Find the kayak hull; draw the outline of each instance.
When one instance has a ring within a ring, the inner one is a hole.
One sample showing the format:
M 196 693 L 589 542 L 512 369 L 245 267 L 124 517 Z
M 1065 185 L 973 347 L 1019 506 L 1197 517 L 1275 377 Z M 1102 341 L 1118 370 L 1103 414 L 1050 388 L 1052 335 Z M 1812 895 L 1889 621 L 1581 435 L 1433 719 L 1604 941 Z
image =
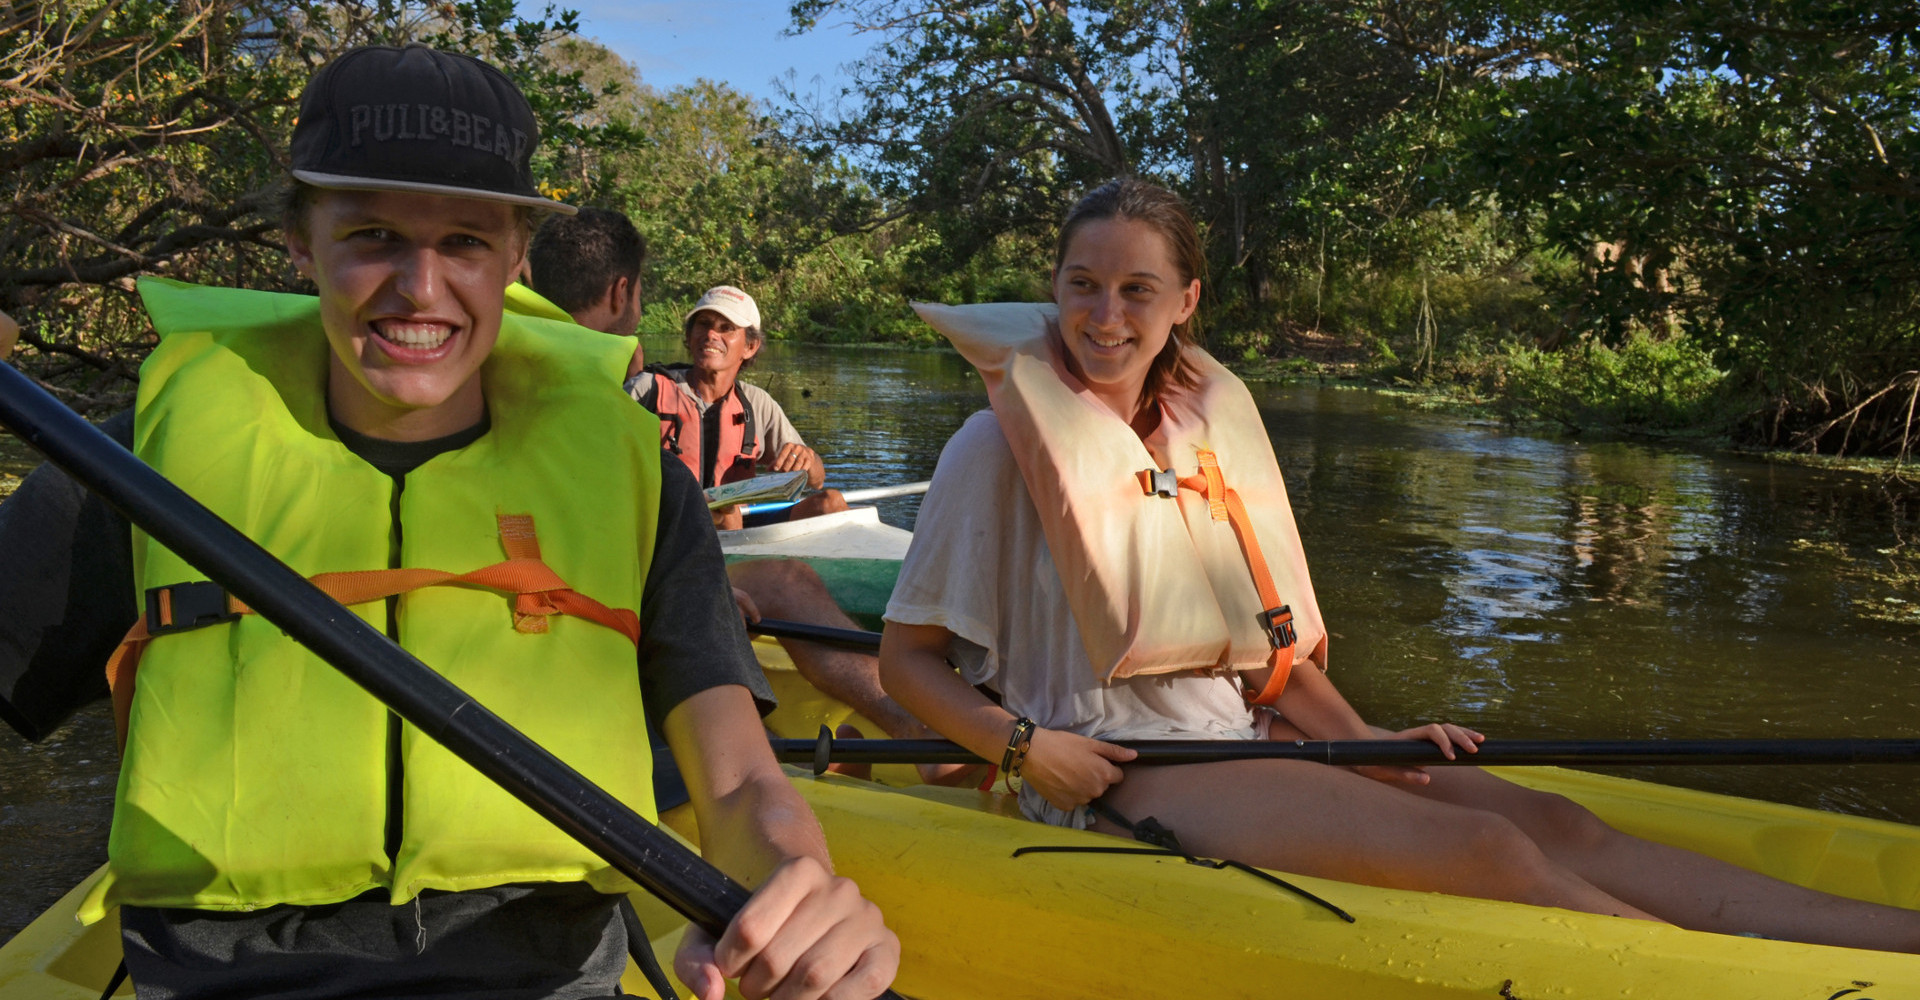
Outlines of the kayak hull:
M 1856 997 L 1920 996 L 1920 957 L 1695 932 L 1664 925 L 1539 907 L 1361 886 L 1289 874 L 1286 879 L 1350 912 L 1353 922 L 1243 872 L 1194 865 L 1172 857 L 1012 853 L 1018 846 L 1119 846 L 1122 842 L 1102 835 L 1046 827 L 1008 816 L 1004 795 L 930 788 L 887 789 L 830 775 L 797 780 L 824 825 L 839 869 L 881 905 L 906 948 L 899 987 L 907 995 L 938 997 L 1205 995 L 1210 998 L 1296 996 L 1541 998 L 1603 996 L 1827 1000 L 1846 990 Z M 1915 829 L 1556 769 L 1527 769 L 1523 783 L 1577 798 L 1616 824 L 1693 845 L 1732 845 L 1729 854 L 1764 861 L 1770 873 L 1810 872 L 1816 886 L 1913 907 Z
M 1011 797 L 995 792 L 884 785 L 792 770 L 794 784 L 820 817 L 839 869 L 881 906 L 904 945 L 899 991 L 925 1000 L 1033 996 L 1147 996 L 1203 994 L 1210 998 L 1338 995 L 1399 998 L 1632 996 L 1637 998 L 1795 1000 L 1920 996 L 1920 957 L 1728 936 L 1553 909 L 1354 885 L 1301 876 L 1284 877 L 1354 915 L 1351 925 L 1319 906 L 1242 872 L 1199 866 L 1169 857 L 1012 853 L 1023 846 L 1124 846 L 1113 837 L 1036 825 L 1014 817 Z M 1909 907 L 1920 901 L 1920 829 L 1559 769 L 1510 769 L 1501 776 L 1573 797 L 1623 829 L 1712 853 L 1831 891 Z M 120 957 L 114 921 L 83 929 L 73 918 L 84 884 L 0 950 L 0 999 L 97 997 Z M 664 958 L 680 934 L 679 919 L 644 899 L 643 918 Z M 691 811 L 683 806 L 665 817 L 676 830 L 697 839 Z

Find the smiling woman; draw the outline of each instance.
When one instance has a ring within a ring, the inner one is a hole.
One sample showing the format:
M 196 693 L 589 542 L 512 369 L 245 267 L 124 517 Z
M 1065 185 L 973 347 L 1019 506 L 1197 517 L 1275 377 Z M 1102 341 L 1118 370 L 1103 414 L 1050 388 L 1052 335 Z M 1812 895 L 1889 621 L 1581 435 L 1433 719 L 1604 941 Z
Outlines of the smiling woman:
M 1152 407 L 1164 382 L 1180 380 L 1182 350 L 1187 325 L 1198 303 L 1201 285 L 1194 260 L 1175 260 L 1152 223 L 1132 217 L 1094 219 L 1076 227 L 1079 238 L 1063 237 L 1054 277 L 1054 293 L 1069 370 L 1115 413 L 1144 433 L 1150 432 L 1159 412 Z
M 1568 799 L 1513 784 L 1479 768 L 1338 767 L 1270 760 L 1140 767 L 1122 739 L 1393 739 L 1433 742 L 1448 759 L 1477 751 L 1480 733 L 1442 722 L 1391 733 L 1370 727 L 1326 677 L 1326 633 L 1272 448 L 1250 394 L 1229 372 L 1181 336 L 1198 300 L 1199 274 L 1182 260 L 1198 236 L 1177 195 L 1128 178 L 1098 188 L 1073 208 L 1059 238 L 1053 284 L 1058 309 L 1022 304 L 921 309 L 981 372 L 993 410 L 970 419 L 943 452 L 885 616 L 880 672 L 887 694 L 939 732 L 1023 780 L 1020 807 L 1030 819 L 1146 840 L 1192 854 L 1361 884 L 1472 896 L 1793 940 L 1907 951 L 1920 950 L 1920 913 L 1824 895 L 1704 856 L 1624 834 Z

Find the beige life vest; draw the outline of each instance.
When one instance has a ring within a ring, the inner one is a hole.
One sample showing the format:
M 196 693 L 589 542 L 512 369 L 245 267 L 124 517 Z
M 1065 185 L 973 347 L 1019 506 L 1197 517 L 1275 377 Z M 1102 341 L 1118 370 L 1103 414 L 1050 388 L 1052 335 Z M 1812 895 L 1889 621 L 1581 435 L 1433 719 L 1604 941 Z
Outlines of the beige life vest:
M 1325 668 L 1326 636 L 1283 481 L 1259 412 L 1244 385 L 1204 351 L 1189 349 L 1200 386 L 1163 393 L 1161 432 L 1173 473 L 1169 477 L 1138 435 L 1067 370 L 1054 305 L 1003 303 L 967 306 L 916 304 L 914 309 L 981 372 L 993 408 L 1043 523 L 1044 533 L 1093 667 L 1105 679 L 1192 670 L 1276 668 L 1259 701 L 1271 703 L 1294 664 L 1310 659 Z M 1263 568 L 1278 599 L 1263 600 L 1258 582 Z M 1250 529 L 1256 544 L 1244 548 L 1239 534 Z M 1211 475 L 1204 466 L 1209 453 L 1218 467 Z

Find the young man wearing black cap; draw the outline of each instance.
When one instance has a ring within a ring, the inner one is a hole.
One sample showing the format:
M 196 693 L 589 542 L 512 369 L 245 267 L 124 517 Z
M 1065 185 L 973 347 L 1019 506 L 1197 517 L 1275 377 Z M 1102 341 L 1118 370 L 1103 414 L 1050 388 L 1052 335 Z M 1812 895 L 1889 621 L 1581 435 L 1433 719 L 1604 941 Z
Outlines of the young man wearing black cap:
M 749 996 L 872 997 L 892 979 L 899 947 L 872 904 L 832 871 L 819 827 L 774 763 L 758 724 L 765 686 L 740 628 L 697 486 L 618 387 L 624 346 L 563 323 L 503 317 L 503 292 L 523 262 L 532 211 L 571 211 L 538 195 L 527 164 L 537 135 L 527 102 L 498 70 L 469 58 L 414 46 L 354 49 L 320 70 L 302 96 L 287 224 L 288 248 L 319 300 L 150 283 L 141 289 L 163 339 L 144 369 L 132 443 L 145 459 L 304 574 L 429 568 L 469 576 L 479 585 L 433 586 L 381 576 L 386 598 L 361 596 L 353 609 L 637 810 L 652 811 L 645 712 L 659 718 L 684 772 L 710 859 L 760 890 L 718 943 L 690 931 L 675 970 L 703 998 L 718 998 L 728 976 Z M 128 965 L 141 997 L 222 995 L 571 997 L 613 995 L 625 958 L 618 875 L 253 615 L 154 637 L 133 684 L 108 871 L 80 910 L 86 920 L 119 905 Z M 169 552 L 136 533 L 131 560 L 139 588 L 181 599 L 211 585 Z M 545 567 L 538 592 L 486 580 L 506 562 Z M 634 496 L 634 518 L 604 518 L 608 495 Z M 115 559 L 75 540 L 74 562 Z

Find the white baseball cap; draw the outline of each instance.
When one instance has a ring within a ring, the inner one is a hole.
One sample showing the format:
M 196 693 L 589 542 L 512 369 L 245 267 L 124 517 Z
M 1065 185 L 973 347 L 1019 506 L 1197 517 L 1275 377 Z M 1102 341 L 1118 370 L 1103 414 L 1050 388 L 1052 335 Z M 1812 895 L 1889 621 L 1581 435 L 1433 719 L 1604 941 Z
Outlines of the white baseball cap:
M 749 295 L 736 287 L 723 285 L 708 289 L 683 319 L 683 326 L 691 321 L 694 315 L 701 311 L 713 311 L 726 318 L 735 325 L 744 328 L 760 326 L 760 314 L 754 299 Z

